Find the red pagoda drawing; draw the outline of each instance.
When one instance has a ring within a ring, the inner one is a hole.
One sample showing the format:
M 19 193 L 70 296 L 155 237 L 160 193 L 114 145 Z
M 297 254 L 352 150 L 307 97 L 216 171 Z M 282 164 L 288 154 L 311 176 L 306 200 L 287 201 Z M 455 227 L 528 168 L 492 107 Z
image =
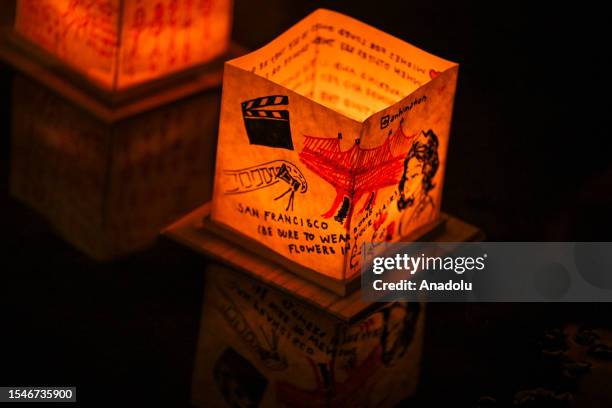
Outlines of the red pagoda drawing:
M 332 185 L 336 191 L 336 195 L 331 207 L 322 216 L 327 219 L 336 214 L 335 219 L 347 226 L 352 215 L 354 206 L 364 194 L 369 193 L 369 197 L 360 210 L 360 213 L 374 204 L 377 191 L 381 188 L 398 184 L 403 164 L 404 156 L 417 134 L 405 135 L 400 124 L 397 130 L 386 139 L 382 145 L 374 148 L 365 149 L 361 147 L 358 138 L 350 149 L 342 151 L 340 147 L 341 134 L 336 138 L 323 138 L 304 135 L 304 146 L 299 156 L 301 161 L 310 169 Z

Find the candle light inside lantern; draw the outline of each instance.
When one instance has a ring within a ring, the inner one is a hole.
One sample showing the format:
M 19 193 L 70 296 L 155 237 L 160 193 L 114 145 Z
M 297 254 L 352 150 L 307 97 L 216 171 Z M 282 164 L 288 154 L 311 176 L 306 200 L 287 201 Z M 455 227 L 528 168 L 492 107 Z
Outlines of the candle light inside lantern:
M 250 239 L 246 245 L 297 273 L 342 294 L 359 276 L 363 244 L 414 239 L 441 223 L 440 206 L 452 108 L 458 69 L 457 64 L 437 57 L 352 18 L 327 10 L 317 10 L 262 48 L 225 64 L 214 195 L 211 214 L 212 221 L 236 240 Z M 282 221 L 295 218 L 315 221 L 304 224 L 288 226 Z M 279 214 L 274 218 L 264 216 L 268 213 Z
M 53 55 L 105 89 L 120 90 L 191 67 L 208 62 L 224 53 L 228 49 L 231 24 L 232 0 L 18 0 L 15 23 L 16 32 Z

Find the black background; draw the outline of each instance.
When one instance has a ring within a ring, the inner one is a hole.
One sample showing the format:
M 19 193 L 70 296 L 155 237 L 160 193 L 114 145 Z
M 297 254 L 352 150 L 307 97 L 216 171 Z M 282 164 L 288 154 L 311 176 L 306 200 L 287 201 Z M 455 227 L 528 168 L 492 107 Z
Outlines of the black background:
M 440 0 L 432 2 L 336 1 L 237 0 L 235 5 L 234 40 L 253 49 L 264 44 L 317 7 L 327 7 L 352 16 L 444 58 L 461 63 L 444 189 L 443 210 L 483 228 L 491 241 L 611 241 L 612 171 L 608 92 L 604 63 L 609 52 L 604 11 L 591 4 L 540 6 L 510 2 L 475 3 Z M 79 401 L 93 404 L 126 398 L 138 405 L 145 402 L 167 406 L 189 406 L 190 381 L 202 299 L 204 261 L 171 243 L 159 242 L 152 248 L 113 263 L 94 263 L 59 239 L 40 217 L 8 195 L 10 148 L 10 86 L 12 70 L 0 64 L 1 149 L 0 208 L 3 235 L 0 286 L 0 385 L 77 385 Z M 609 325 L 610 308 L 590 305 L 435 305 L 430 306 L 421 389 L 409 406 L 429 406 L 448 399 L 456 406 L 470 406 L 484 393 L 509 397 L 521 387 L 537 385 L 531 353 L 534 340 L 544 329 L 571 321 L 588 322 L 598 326 Z

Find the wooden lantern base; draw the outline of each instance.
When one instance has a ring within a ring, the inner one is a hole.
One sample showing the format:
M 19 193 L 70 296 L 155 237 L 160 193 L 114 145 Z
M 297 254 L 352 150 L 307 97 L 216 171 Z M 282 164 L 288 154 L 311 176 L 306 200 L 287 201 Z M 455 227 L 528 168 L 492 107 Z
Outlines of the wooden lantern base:
M 164 234 L 174 240 L 235 269 L 250 275 L 260 281 L 298 298 L 305 303 L 309 303 L 345 321 L 352 321 L 376 305 L 362 301 L 359 288 L 360 282 L 359 278 L 342 287 L 336 282 L 329 282 L 330 279 L 317 274 L 317 283 L 312 279 L 306 279 L 304 268 L 293 268 L 290 261 L 280 261 L 280 256 L 270 256 L 269 251 L 260 251 L 260 245 L 253 245 L 254 241 L 247 238 L 241 238 L 237 232 L 225 230 L 209 220 L 210 204 L 209 202 L 165 229 Z M 479 241 L 484 238 L 483 232 L 478 228 L 449 215 L 444 215 L 445 222 L 440 223 L 426 235 L 427 240 L 434 242 L 460 242 Z
M 203 221 L 203 227 L 215 235 L 237 244 L 262 257 L 282 266 L 294 274 L 309 281 L 313 282 L 339 295 L 344 296 L 357 290 L 360 284 L 360 275 L 358 274 L 348 279 L 344 280 L 335 279 L 321 274 L 314 270 L 303 266 L 271 250 L 253 239 L 246 237 L 238 231 L 224 225 L 215 222 L 211 220 L 210 216 L 206 216 Z M 431 239 L 443 229 L 447 220 L 447 215 L 442 215 L 438 220 L 423 226 L 414 231 L 410 235 L 403 237 L 403 241 L 407 242 L 420 241 Z

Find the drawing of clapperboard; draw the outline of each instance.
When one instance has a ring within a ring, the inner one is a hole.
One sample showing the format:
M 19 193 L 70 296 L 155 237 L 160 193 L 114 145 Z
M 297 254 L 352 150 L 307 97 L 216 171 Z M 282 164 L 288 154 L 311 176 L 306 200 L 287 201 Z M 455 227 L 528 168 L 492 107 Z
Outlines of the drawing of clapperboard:
M 288 110 L 282 110 L 274 109 L 275 106 L 288 106 L 288 96 L 276 95 L 271 95 L 242 102 L 242 111 L 246 130 L 250 144 L 293 150 L 294 149 L 291 135 Z

